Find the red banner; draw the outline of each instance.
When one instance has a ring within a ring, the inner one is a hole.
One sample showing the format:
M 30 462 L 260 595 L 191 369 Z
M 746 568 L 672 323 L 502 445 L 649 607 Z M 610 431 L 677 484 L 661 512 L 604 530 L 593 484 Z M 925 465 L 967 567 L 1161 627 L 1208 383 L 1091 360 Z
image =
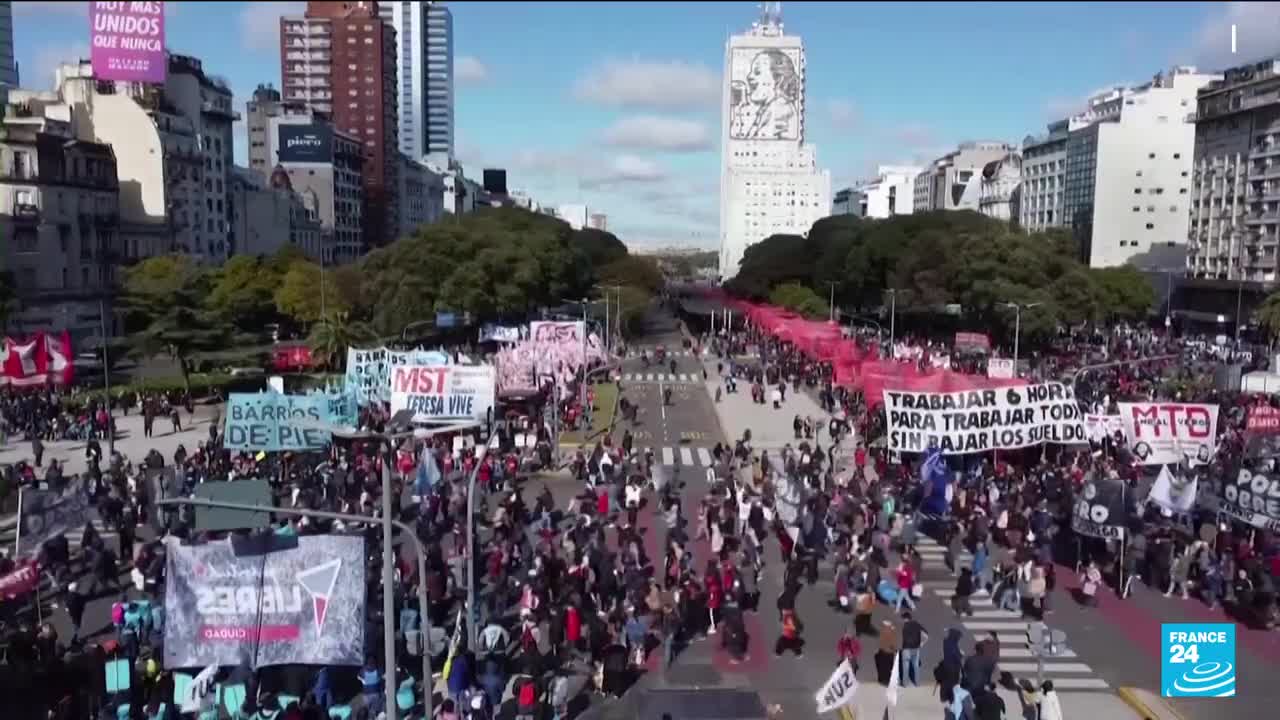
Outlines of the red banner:
M 57 336 L 39 332 L 22 341 L 5 337 L 5 353 L 3 359 L 3 373 L 0 377 L 0 384 L 23 387 L 53 384 L 70 384 L 73 379 L 74 364 L 69 333 L 65 331 Z
M 1269 405 L 1258 405 L 1248 408 L 1246 423 L 1246 430 L 1251 433 L 1262 434 L 1273 434 L 1280 433 L 1280 410 Z
M 32 560 L 30 563 L 20 566 L 12 572 L 0 577 L 0 597 L 11 599 L 22 596 L 34 591 L 38 587 L 40 580 L 39 564 Z
M 958 332 L 955 334 L 954 345 L 957 350 L 971 350 L 975 349 L 985 351 L 990 351 L 990 341 L 989 336 L 983 333 L 963 332 Z

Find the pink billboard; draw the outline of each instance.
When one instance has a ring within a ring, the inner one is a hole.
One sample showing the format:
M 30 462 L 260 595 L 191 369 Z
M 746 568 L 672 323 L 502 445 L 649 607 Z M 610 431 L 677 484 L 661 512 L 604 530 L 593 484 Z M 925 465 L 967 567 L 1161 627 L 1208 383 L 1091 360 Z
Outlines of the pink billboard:
M 164 2 L 91 2 L 91 59 L 95 78 L 102 80 L 159 83 L 165 82 L 167 64 L 164 41 Z

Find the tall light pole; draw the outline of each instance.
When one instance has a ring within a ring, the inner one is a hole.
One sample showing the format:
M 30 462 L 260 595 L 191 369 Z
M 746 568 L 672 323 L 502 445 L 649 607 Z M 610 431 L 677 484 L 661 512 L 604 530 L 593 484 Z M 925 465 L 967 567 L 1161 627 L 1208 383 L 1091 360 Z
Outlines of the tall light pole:
M 396 666 L 394 591 L 394 553 L 393 538 L 395 523 L 392 506 L 391 458 L 384 458 L 381 478 L 382 484 L 382 544 L 383 548 L 382 581 L 383 589 L 385 689 L 388 714 L 396 705 Z M 390 450 L 398 439 L 409 437 L 424 439 L 435 435 L 480 427 L 481 423 L 472 421 L 428 429 L 416 429 L 410 432 L 394 433 L 378 433 L 353 431 L 349 428 L 318 423 L 305 425 L 328 430 L 336 437 L 347 439 L 366 439 L 377 440 Z M 412 421 L 412 414 L 403 411 L 394 415 L 388 423 L 389 427 L 403 426 Z M 430 688 L 431 681 L 429 675 L 424 681 Z M 429 641 L 429 620 L 425 625 Z M 426 618 L 426 607 L 419 609 Z M 425 576 L 420 578 L 420 582 L 425 583 Z M 429 653 L 429 646 L 423 651 Z M 472 529 L 469 521 L 468 532 Z M 469 507 L 472 501 L 469 497 Z
M 1243 283 L 1243 279 L 1238 279 L 1237 284 L 1237 299 L 1235 317 L 1235 329 L 1234 338 L 1236 349 L 1239 350 L 1239 344 L 1241 324 L 1241 314 Z
M 1020 334 L 1020 318 L 1022 310 L 1037 307 L 1044 303 L 1040 302 L 1021 304 L 1013 302 L 1000 303 L 1000 306 L 1015 310 L 1015 331 L 1013 355 L 1014 371 L 1014 376 L 1017 377 L 1018 371 L 1019 348 Z
M 897 289 L 891 288 L 886 290 L 891 299 L 890 337 L 890 344 L 889 351 L 891 360 L 894 356 L 894 347 L 896 340 L 896 299 Z
M 834 322 L 836 318 L 835 314 L 834 293 L 835 289 L 838 284 L 836 281 L 826 281 L 830 288 L 829 303 L 829 321 Z

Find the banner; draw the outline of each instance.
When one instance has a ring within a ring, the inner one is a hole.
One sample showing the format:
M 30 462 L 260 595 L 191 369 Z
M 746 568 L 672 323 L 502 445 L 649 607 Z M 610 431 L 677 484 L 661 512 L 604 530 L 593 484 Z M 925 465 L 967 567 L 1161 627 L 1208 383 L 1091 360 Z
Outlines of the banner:
M 495 360 L 498 386 L 505 392 L 541 390 L 549 382 L 562 388 L 568 386 L 581 363 L 582 349 L 580 338 L 577 342 L 558 342 L 550 330 L 543 330 L 544 341 L 526 340 L 504 348 L 497 353 Z M 587 340 L 587 357 L 589 361 L 604 360 L 605 356 L 598 336 L 592 333 Z M 542 323 L 552 325 L 558 323 Z
M 1060 443 L 1084 443 L 1085 437 L 1081 411 L 1069 386 L 1055 382 L 1007 388 L 939 393 L 884 390 L 885 408 L 888 421 L 888 448 L 892 451 L 923 452 L 937 445 L 944 454 L 961 454 L 1028 447 L 1047 442 Z
M 353 393 L 360 408 L 376 402 L 390 402 L 390 376 L 392 367 L 414 364 L 433 365 L 446 365 L 451 363 L 450 357 L 444 352 L 423 350 L 403 351 L 390 350 L 384 347 L 368 349 L 349 348 L 345 380 L 347 390 Z
M 165 46 L 165 25 L 164 2 L 90 2 L 91 41 L 91 60 L 94 77 L 101 81 L 139 82 L 162 84 L 166 80 L 167 60 Z
M 164 667 L 169 668 L 247 665 L 252 668 L 289 664 L 337 665 L 360 666 L 364 661 L 366 581 L 364 540 L 360 537 L 326 535 L 271 538 L 289 547 L 267 553 L 237 556 L 230 542 L 224 541 L 198 545 L 167 544 L 164 644 Z
M 1280 532 L 1280 474 L 1259 472 L 1253 472 L 1246 468 L 1238 468 L 1233 480 L 1230 475 L 1223 479 L 1218 510 L 1253 527 L 1266 529 L 1272 532 Z
M 1101 443 L 1104 439 L 1114 437 L 1117 432 L 1124 433 L 1124 426 L 1120 415 L 1108 415 L 1092 413 L 1086 413 L 1084 417 L 1084 424 L 1087 438 L 1091 441 Z
M 478 342 L 485 342 L 514 343 L 521 341 L 521 328 L 514 326 L 503 326 L 491 324 L 486 324 L 481 327 L 479 333 Z
M 357 412 L 354 396 L 349 392 L 334 393 L 320 392 L 304 395 L 287 395 L 272 391 L 260 393 L 231 393 L 228 398 L 224 426 L 224 447 L 232 450 L 255 451 L 297 451 L 322 449 L 331 442 L 332 432 L 315 425 L 333 425 L 353 428 L 357 423 Z
M 1130 449 L 1141 465 L 1177 465 L 1187 460 L 1195 464 L 1210 462 L 1216 449 L 1218 406 L 1209 404 L 1170 403 L 1119 403 L 1120 417 Z
M 1072 528 L 1077 533 L 1093 537 L 1108 539 L 1118 539 L 1124 537 L 1126 515 L 1125 490 L 1123 481 L 1117 478 L 1098 478 L 1094 475 L 1086 478 L 1081 494 L 1076 501 L 1072 519 Z
M 97 512 L 81 483 L 73 479 L 69 481 L 69 485 L 61 494 L 51 490 L 23 489 L 21 493 L 19 516 L 21 527 L 17 557 L 22 558 L 36 555 L 45 541 L 75 529 L 80 529 L 97 518 Z
M 392 371 L 390 407 L 392 415 L 406 409 L 432 420 L 476 420 L 487 423 L 491 418 L 495 393 L 495 380 L 494 367 L 487 365 L 466 366 L 460 365 L 414 365 L 396 366 Z
M 0 577 L 0 599 L 9 599 L 20 598 L 34 591 L 40 585 L 40 577 L 39 564 L 34 560 L 17 567 L 11 572 Z
M 1015 375 L 1015 366 L 1014 361 L 1010 358 L 991 358 L 988 362 L 988 377 L 1000 379 L 1012 379 Z
M 1247 408 L 1246 431 L 1250 433 L 1265 434 L 1280 434 L 1280 410 L 1270 405 L 1255 405 Z
M 1147 500 L 1175 514 L 1182 514 L 1189 513 L 1194 506 L 1198 489 L 1198 481 L 1194 476 L 1180 471 L 1175 474 L 1167 465 L 1162 467 L 1158 476 L 1153 484 Z
M 0 384 L 21 387 L 51 384 L 71 384 L 74 378 L 74 367 L 70 336 L 66 330 L 57 336 L 43 333 L 36 333 L 24 342 L 6 337 L 3 361 L 3 374 L 0 378 Z
M 990 352 L 990 341 L 989 336 L 983 333 L 965 332 L 957 332 L 955 335 L 954 346 L 957 351 L 973 351 Z
M 271 507 L 274 503 L 269 481 L 256 479 L 237 479 L 233 481 L 205 481 L 195 486 L 194 497 L 207 500 Z M 195 531 L 200 532 L 220 532 L 247 529 L 266 529 L 270 524 L 269 513 L 247 511 L 216 507 L 196 506 L 195 511 Z
M 839 665 L 816 695 L 817 713 L 825 713 L 845 706 L 851 703 L 859 684 L 847 658 Z

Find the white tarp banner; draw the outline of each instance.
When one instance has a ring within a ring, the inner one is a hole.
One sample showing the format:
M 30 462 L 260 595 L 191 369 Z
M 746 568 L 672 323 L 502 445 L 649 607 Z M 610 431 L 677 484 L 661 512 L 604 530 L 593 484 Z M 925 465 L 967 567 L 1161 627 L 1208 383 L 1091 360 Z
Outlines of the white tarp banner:
M 1120 415 L 1108 415 L 1093 413 L 1086 413 L 1084 420 L 1086 434 L 1089 440 L 1095 442 L 1102 442 L 1105 438 L 1114 437 L 1115 433 L 1125 431 Z
M 431 421 L 448 420 L 474 420 L 485 422 L 491 420 L 495 395 L 495 373 L 492 365 L 435 365 L 413 364 L 393 367 L 390 381 L 390 410 L 393 415 L 402 410 L 413 410 L 416 419 L 420 416 Z
M 1194 465 L 1207 463 L 1212 459 L 1216 446 L 1219 407 L 1214 404 L 1166 403 L 1119 403 L 1120 417 L 1129 447 L 1140 465 L 1175 465 L 1187 461 Z
M 847 658 L 835 670 L 828 680 L 816 695 L 817 713 L 823 713 L 838 709 L 851 703 L 859 684 Z
M 891 451 L 924 452 L 936 444 L 947 455 L 1022 448 L 1046 443 L 1084 443 L 1086 439 L 1081 411 L 1070 387 L 1061 383 L 1052 382 L 1018 387 L 941 393 L 884 390 L 885 408 L 888 421 L 888 447 Z
M 988 377 L 1000 379 L 1013 379 L 1015 367 L 1014 362 L 1011 358 L 991 358 L 988 362 Z

